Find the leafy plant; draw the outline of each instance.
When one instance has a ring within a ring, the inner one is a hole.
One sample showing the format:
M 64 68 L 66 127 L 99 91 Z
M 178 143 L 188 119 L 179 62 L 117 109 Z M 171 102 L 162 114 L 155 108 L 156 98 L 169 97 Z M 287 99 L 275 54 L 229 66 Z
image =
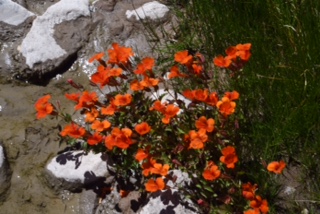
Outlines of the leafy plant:
M 198 52 L 192 53 L 186 50 L 177 52 L 174 57 L 174 63 L 163 75 L 155 70 L 155 60 L 148 56 L 135 63 L 133 49 L 114 43 L 108 51 L 109 56 L 108 60 L 104 60 L 105 53 L 99 53 L 88 60 L 92 63 L 97 62 L 97 71 L 91 77 L 91 84 L 96 86 L 96 91 L 88 92 L 84 87 L 69 79 L 69 83 L 79 91 L 71 94 L 66 94 L 66 98 L 75 103 L 75 109 L 82 116 L 83 120 L 74 119 L 68 114 L 61 112 L 60 104 L 56 106 L 49 102 L 51 95 L 45 95 L 36 102 L 37 118 L 41 119 L 49 115 L 61 116 L 68 123 L 59 134 L 71 143 L 76 139 L 84 140 L 83 149 L 106 153 L 110 158 L 112 165 L 115 169 L 115 174 L 118 179 L 127 179 L 130 175 L 129 171 L 133 171 L 138 175 L 143 175 L 142 183 L 135 186 L 138 191 L 156 192 L 170 187 L 165 184 L 170 180 L 174 183 L 176 179 L 168 174 L 170 169 L 178 169 L 188 173 L 192 180 L 191 186 L 180 187 L 183 192 L 191 197 L 193 201 L 199 204 L 203 212 L 212 212 L 222 205 L 226 205 L 226 210 L 232 212 L 242 212 L 249 207 L 252 207 L 244 213 L 266 213 L 270 210 L 267 200 L 256 194 L 258 184 L 251 184 L 254 180 L 246 178 L 246 167 L 241 164 L 242 157 L 238 153 L 241 147 L 241 139 L 238 134 L 241 112 L 237 110 L 237 101 L 241 95 L 236 91 L 223 91 L 226 86 L 218 87 L 215 79 L 216 73 L 225 70 L 229 79 L 242 78 L 242 69 L 251 57 L 251 44 L 240 44 L 229 47 L 226 51 L 227 56 L 218 56 L 212 61 L 217 67 L 213 69 L 207 67 L 204 56 Z M 283 161 L 270 163 L 266 168 L 271 172 L 280 174 L 286 165 Z M 219 91 L 214 90 L 219 87 Z

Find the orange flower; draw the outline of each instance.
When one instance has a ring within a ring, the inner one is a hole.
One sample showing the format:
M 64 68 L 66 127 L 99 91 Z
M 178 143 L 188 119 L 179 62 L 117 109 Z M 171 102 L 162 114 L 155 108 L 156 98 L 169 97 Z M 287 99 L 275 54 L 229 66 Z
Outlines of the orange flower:
M 172 66 L 170 70 L 170 72 L 168 76 L 169 80 L 170 79 L 178 77 L 184 77 L 188 76 L 182 73 L 180 73 L 178 66 Z
M 201 65 L 193 64 L 192 65 L 192 66 L 194 73 L 198 75 L 203 71 L 203 67 Z
M 144 135 L 149 133 L 151 129 L 151 127 L 147 124 L 149 123 L 144 122 L 140 124 L 138 124 L 135 126 L 135 130 L 141 135 Z
M 186 66 L 190 65 L 190 62 L 191 64 L 193 59 L 192 55 L 189 55 L 187 50 L 182 51 L 178 52 L 175 55 L 175 61 L 183 65 L 188 65 Z
M 88 138 L 87 143 L 92 146 L 96 145 L 102 142 L 103 138 L 103 137 L 99 132 L 95 132 L 93 135 Z
M 196 99 L 193 91 L 191 90 L 187 90 L 183 92 L 183 96 L 184 96 L 188 99 L 192 101 L 195 101 Z
M 82 94 L 82 96 L 80 97 L 78 105 L 75 106 L 75 109 L 78 110 L 82 108 L 89 108 L 97 103 L 98 99 L 97 93 L 96 92 L 92 92 L 90 93 L 86 91 L 85 90 Z
M 199 89 L 193 91 L 195 99 L 199 101 L 204 102 L 207 100 L 209 92 L 208 93 L 208 89 L 203 89 L 205 90 Z
M 131 191 L 120 190 L 120 192 L 119 193 L 122 198 L 127 197 L 130 192 Z
M 239 162 L 238 161 L 238 158 L 235 152 L 235 148 L 231 146 L 228 146 L 226 147 L 221 151 L 223 155 L 223 156 L 220 157 L 220 161 L 225 164 L 226 164 L 227 169 L 228 168 L 233 168 L 235 167 L 235 163 Z
M 106 53 L 102 52 L 100 53 L 99 53 L 95 55 L 89 59 L 89 63 L 91 63 L 96 60 L 99 61 L 101 61 L 105 54 Z
M 156 192 L 160 190 L 163 190 L 165 188 L 165 184 L 163 179 L 161 178 L 157 178 L 156 180 L 152 179 L 149 179 L 149 180 L 145 185 L 147 191 L 150 192 Z
M 263 214 L 268 213 L 269 209 L 267 200 L 262 200 L 261 196 L 256 196 L 254 200 L 251 200 L 250 205 L 251 207 L 255 209 L 259 209 Z
M 250 59 L 251 55 L 250 51 L 251 47 L 251 43 L 248 43 L 244 44 L 238 44 L 236 47 L 237 51 L 236 55 L 240 57 L 240 59 L 244 61 L 248 61 Z
M 112 150 L 116 144 L 116 137 L 112 135 L 109 135 L 105 137 L 105 146 L 106 146 L 108 150 Z
M 116 84 L 116 80 L 110 77 L 117 77 L 121 75 L 123 71 L 121 68 L 115 68 L 107 67 L 100 65 L 98 67 L 98 71 L 91 76 L 91 81 L 96 84 L 100 84 L 101 89 L 102 88 L 106 85 L 112 85 Z
M 108 76 L 111 77 L 117 77 L 121 76 L 121 75 L 123 71 L 121 68 L 111 68 L 108 73 Z
M 197 129 L 203 129 L 207 131 L 208 132 L 212 132 L 214 130 L 214 126 L 215 122 L 214 119 L 210 118 L 207 120 L 205 116 L 203 116 L 201 117 L 197 120 L 195 124 Z
M 136 156 L 135 154 L 135 159 L 139 162 L 140 162 L 145 159 L 149 157 L 150 154 L 149 153 L 150 147 L 145 148 L 147 149 L 138 149 Z
M 228 97 L 226 97 L 226 96 L 222 98 L 222 100 L 217 102 L 217 105 L 216 105 L 222 115 L 227 116 L 228 116 L 234 113 L 235 111 L 236 103 L 231 101 Z
M 113 43 L 112 45 L 113 49 L 108 49 L 109 57 L 108 63 L 113 64 L 121 65 L 121 64 L 125 65 L 129 62 L 129 58 L 133 56 L 134 54 L 131 48 L 123 47 L 116 43 Z
M 237 48 L 234 46 L 230 46 L 230 47 L 226 49 L 226 54 L 228 55 L 229 59 L 234 60 L 237 58 Z
M 144 87 L 148 87 L 146 88 L 150 87 L 154 87 L 158 85 L 159 81 L 158 79 L 146 77 L 139 83 Z
M 151 170 L 152 169 L 154 164 L 156 164 L 156 160 L 154 160 L 154 159 L 150 157 L 151 158 L 147 159 L 147 161 L 142 164 L 142 168 L 143 168 L 142 174 L 145 176 L 148 176 L 150 174 Z
M 136 91 L 140 91 L 144 90 L 145 87 L 141 84 L 142 83 L 137 80 L 133 80 L 130 84 L 130 86 L 131 90 Z
M 236 45 L 236 49 L 239 51 L 249 51 L 250 50 L 252 45 L 250 44 L 252 43 L 248 43 L 244 44 L 240 44 Z
M 239 58 L 244 61 L 248 61 L 251 56 L 250 50 L 251 48 L 251 44 L 249 43 L 245 43 L 247 44 L 237 44 L 239 45 L 229 47 L 226 51 L 227 54 L 230 59 L 235 61 L 237 57 L 241 57 Z
M 252 54 L 248 51 L 238 51 L 238 53 L 237 53 L 241 60 L 246 61 L 248 61 L 250 59 L 251 55 Z
M 101 110 L 101 114 L 104 115 L 115 115 L 113 114 L 117 111 L 117 107 L 114 103 L 114 100 L 111 100 L 110 105 L 109 105 L 106 107 L 102 107 Z
M 130 104 L 132 100 L 132 96 L 129 94 L 127 94 L 123 95 L 120 94 L 116 95 L 114 100 L 113 103 L 116 106 L 126 106 Z
M 114 146 L 115 146 L 122 149 L 127 149 L 130 145 L 134 143 L 130 138 L 132 133 L 132 131 L 128 128 L 124 128 L 120 130 L 121 129 L 116 127 L 112 129 L 111 135 L 108 135 L 105 139 L 105 143 L 106 147 L 110 150 L 112 150 Z
M 94 107 L 93 107 L 88 111 L 86 113 L 86 117 L 85 121 L 91 123 L 99 116 L 99 111 Z
M 193 130 L 189 131 L 189 135 L 188 136 L 190 141 L 189 148 L 190 149 L 200 149 L 204 148 L 204 143 L 208 140 L 208 136 L 206 135 L 206 131 L 205 129 L 201 129 L 197 132 Z
M 66 125 L 64 129 L 60 133 L 60 135 L 64 137 L 68 135 L 69 137 L 77 139 L 77 138 L 81 138 L 82 137 L 86 134 L 86 130 L 82 127 L 81 127 L 74 123 L 71 124 L 67 125 Z
M 169 168 L 170 168 L 168 164 L 163 165 L 159 163 L 155 163 L 151 169 L 150 168 L 150 172 L 153 174 L 157 174 L 159 175 L 166 176 L 168 174 Z
M 213 106 L 217 106 L 216 105 L 219 100 L 219 98 L 216 92 L 212 92 L 214 93 L 210 93 L 210 94 L 207 98 L 205 102 L 209 105 Z
M 231 64 L 232 62 L 230 58 L 228 57 L 223 57 L 222 55 L 218 55 L 220 56 L 215 57 L 213 61 L 214 65 L 219 66 L 217 67 L 228 68 Z
M 259 209 L 251 209 L 243 212 L 245 213 L 243 214 L 260 214 L 260 213 Z
M 165 110 L 166 110 L 166 106 L 162 104 L 160 100 L 158 100 L 154 102 L 152 108 L 151 106 L 149 110 L 151 110 L 149 111 L 155 110 L 164 114 Z
M 35 104 L 35 108 L 37 112 L 37 119 L 41 119 L 46 117 L 47 115 L 54 114 L 54 108 L 52 104 L 48 102 L 51 97 L 51 95 L 46 95 L 40 98 L 39 98 Z
M 226 91 L 225 96 L 229 98 L 230 101 L 231 99 L 231 101 L 239 99 L 239 93 L 237 91 L 233 91 L 231 92 L 227 92 Z
M 99 120 L 95 120 L 92 124 L 91 127 L 94 131 L 95 130 L 99 132 L 101 132 L 111 127 L 111 123 L 109 121 L 105 120 L 101 122 Z
M 277 162 L 277 161 L 272 162 L 268 164 L 267 169 L 269 171 L 277 174 L 281 174 L 283 170 L 286 166 L 286 163 L 285 162 L 281 160 L 282 161 Z
M 77 103 L 79 102 L 80 93 L 73 93 L 71 94 L 65 94 L 65 97 L 68 99 Z
M 203 175 L 204 179 L 211 181 L 215 180 L 219 178 L 221 174 L 221 172 L 218 167 L 219 166 L 215 165 L 211 160 L 208 164 L 208 165 L 204 171 L 202 175 Z
M 256 184 L 252 185 L 249 181 L 248 183 L 242 185 L 242 194 L 245 199 L 249 200 L 253 200 L 255 197 L 255 191 L 257 190 L 257 186 Z
M 154 59 L 150 57 L 147 57 L 143 59 L 140 64 L 137 65 L 137 69 L 133 72 L 136 74 L 147 75 L 146 72 L 148 71 L 152 71 L 152 69 L 155 63 L 155 60 Z
M 178 113 L 180 110 L 181 109 L 173 104 L 168 104 L 170 105 L 166 106 L 166 108 L 164 112 L 165 117 L 162 120 L 163 123 L 166 124 L 170 123 L 171 118 L 175 117 Z
M 107 76 L 107 72 L 105 71 L 102 71 L 94 73 L 91 77 L 91 81 L 96 84 L 100 84 L 101 89 L 102 88 L 110 82 L 110 78 Z

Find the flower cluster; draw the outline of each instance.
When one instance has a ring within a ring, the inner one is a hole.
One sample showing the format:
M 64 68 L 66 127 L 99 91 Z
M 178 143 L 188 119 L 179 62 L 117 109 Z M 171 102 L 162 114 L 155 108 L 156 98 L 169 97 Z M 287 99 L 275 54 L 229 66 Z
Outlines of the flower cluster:
M 250 42 L 245 44 L 238 44 L 238 45 L 227 48 L 225 52 L 226 52 L 227 56 L 223 57 L 225 56 L 220 55 L 216 57 L 215 57 L 213 61 L 215 65 L 222 68 L 226 68 L 234 72 L 238 71 L 243 68 L 243 67 L 249 60 L 251 56 L 251 46 Z
M 259 213 L 265 214 L 269 212 L 269 208 L 267 200 L 261 198 L 261 196 L 255 194 L 258 188 L 257 189 L 257 184 L 255 184 L 253 185 L 249 182 L 242 185 L 242 194 L 244 198 L 250 201 L 250 207 L 252 208 L 244 212 L 244 214 L 261 214 Z
M 169 180 L 175 181 L 169 174 L 169 169 L 178 169 L 188 172 L 193 172 L 196 188 L 205 191 L 201 194 L 193 190 L 189 190 L 189 194 L 196 196 L 195 200 L 205 201 L 213 205 L 218 205 L 222 201 L 226 204 L 230 204 L 236 196 L 234 189 L 241 189 L 241 182 L 232 182 L 238 178 L 240 160 L 238 156 L 236 132 L 238 128 L 236 116 L 237 112 L 236 103 L 240 96 L 237 91 L 217 92 L 212 84 L 210 70 L 206 68 L 204 57 L 201 53 L 190 54 L 186 49 L 175 54 L 173 64 L 164 78 L 155 68 L 155 60 L 150 57 L 143 58 L 134 66 L 133 60 L 134 54 L 131 48 L 123 47 L 115 42 L 108 51 L 109 60 L 104 60 L 105 53 L 99 53 L 89 59 L 89 63 L 97 63 L 97 71 L 90 77 L 91 85 L 95 86 L 95 90 L 91 92 L 71 80 L 67 81 L 79 91 L 69 94 L 65 94 L 66 98 L 75 104 L 74 109 L 82 115 L 84 122 L 80 123 L 72 120 L 70 115 L 62 113 L 50 102 L 50 95 L 46 95 L 38 100 L 35 105 L 38 120 L 50 115 L 61 115 L 68 123 L 59 134 L 72 142 L 75 139 L 82 139 L 86 144 L 85 148 L 107 153 L 116 163 L 122 162 L 116 166 L 117 176 L 122 177 L 126 175 L 127 170 L 134 170 L 146 178 L 146 182 L 136 188 L 142 188 L 149 192 L 155 192 L 168 188 L 165 183 Z M 227 49 L 227 57 L 219 56 L 213 60 L 215 65 L 230 69 L 238 69 L 249 60 L 251 44 L 240 44 Z M 249 183 L 242 186 L 243 197 L 250 201 L 250 205 L 254 212 L 268 213 L 268 203 L 255 193 L 257 186 Z M 268 170 L 280 174 L 285 165 L 281 162 L 268 165 Z M 220 197 L 210 199 L 211 192 L 220 192 Z

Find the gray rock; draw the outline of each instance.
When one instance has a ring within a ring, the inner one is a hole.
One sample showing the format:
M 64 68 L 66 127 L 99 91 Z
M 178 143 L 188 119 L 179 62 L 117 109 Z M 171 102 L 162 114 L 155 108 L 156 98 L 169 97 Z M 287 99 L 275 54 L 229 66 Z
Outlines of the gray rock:
M 7 24 L 17 26 L 23 23 L 26 19 L 35 15 L 35 14 L 29 11 L 20 5 L 10 0 L 0 0 L 0 12 L 1 10 L 0 17 L 0 22 L 3 22 Z
M 139 208 L 139 207 L 141 204 L 140 200 L 141 194 L 139 191 L 132 191 L 125 197 L 121 198 L 121 199 L 118 204 L 119 208 L 121 209 L 122 213 L 131 214 L 135 214 Z
M 37 17 L 34 21 L 32 26 L 29 32 L 23 40 L 19 50 L 25 59 L 26 63 L 31 70 L 38 75 L 44 75 L 56 72 L 68 63 L 70 59 L 74 60 L 74 56 L 88 38 L 88 35 L 90 31 L 90 25 L 91 21 L 90 17 L 89 4 L 89 0 L 62 0 L 48 8 L 46 12 L 42 15 Z
M 23 37 L 29 30 L 32 22 L 36 15 L 27 10 L 18 4 L 9 0 L 0 0 L 0 62 L 0 77 L 6 77 L 13 73 L 18 68 L 16 67 L 21 67 L 20 62 L 17 62 L 17 58 L 18 54 L 17 47 Z
M 187 199 L 182 195 L 181 195 L 177 189 L 167 189 L 165 190 L 159 191 L 151 194 L 151 196 L 146 200 L 148 200 L 146 205 L 141 208 L 137 213 L 142 214 L 149 214 L 170 213 L 174 213 L 181 214 L 179 213 L 188 214 L 195 214 L 199 213 L 199 209 L 196 206 L 191 200 Z
M 184 188 L 189 185 L 190 185 L 192 181 L 190 177 L 187 172 L 183 172 L 180 170 L 173 169 L 175 170 L 170 170 L 169 173 L 171 177 L 176 177 L 176 179 L 174 183 L 170 180 L 165 184 L 171 188 Z
M 127 10 L 126 13 L 127 19 L 135 18 L 137 20 L 136 21 L 148 19 L 152 21 L 166 20 L 166 19 L 168 16 L 169 9 L 166 5 L 162 4 L 157 1 L 153 1 L 144 4 L 140 7 L 133 10 Z
M 93 214 L 97 205 L 97 194 L 92 190 L 84 190 L 81 192 L 79 206 L 80 206 L 79 213 L 80 214 Z
M 84 188 L 93 189 L 91 190 L 96 191 L 104 185 L 104 181 L 110 176 L 105 158 L 102 154 L 94 154 L 92 151 L 87 154 L 82 151 L 68 151 L 58 155 L 49 162 L 46 167 L 46 176 L 50 186 L 57 191 L 64 189 L 72 191 L 78 191 Z

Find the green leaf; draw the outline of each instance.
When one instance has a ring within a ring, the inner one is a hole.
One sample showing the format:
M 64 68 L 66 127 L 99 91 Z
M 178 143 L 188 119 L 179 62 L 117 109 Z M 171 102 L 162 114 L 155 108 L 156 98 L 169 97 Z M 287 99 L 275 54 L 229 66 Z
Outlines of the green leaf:
M 69 123 L 70 122 L 72 122 L 72 116 L 70 114 L 66 113 L 64 116 L 64 120 Z
M 196 187 L 200 189 L 204 189 L 203 188 L 200 184 L 196 184 Z
M 186 134 L 186 132 L 179 128 L 177 128 L 179 134 Z
M 169 126 L 165 128 L 165 131 L 168 132 L 172 132 L 172 128 Z
M 215 191 L 209 186 L 205 186 L 204 189 L 208 190 L 208 191 L 213 193 Z

